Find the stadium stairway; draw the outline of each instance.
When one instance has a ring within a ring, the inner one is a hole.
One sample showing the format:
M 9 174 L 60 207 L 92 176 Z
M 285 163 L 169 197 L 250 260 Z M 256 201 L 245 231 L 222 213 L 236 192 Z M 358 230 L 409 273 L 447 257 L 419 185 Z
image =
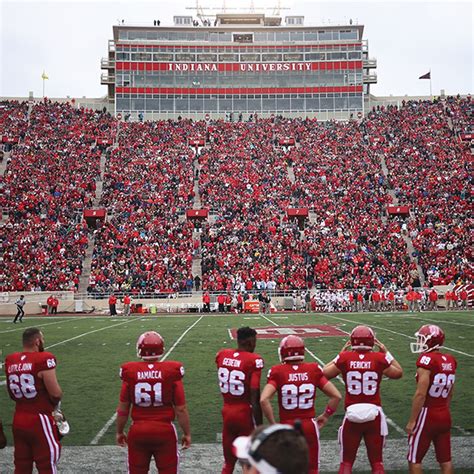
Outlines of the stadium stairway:
M 193 232 L 193 241 L 197 241 L 199 244 L 193 253 L 192 266 L 192 273 L 193 277 L 199 276 L 202 281 L 202 269 L 201 246 L 201 233 L 200 229 L 195 229 Z M 193 161 L 194 190 L 193 209 L 201 209 L 202 204 L 201 201 L 199 187 L 199 183 L 200 167 L 197 155 Z
M 295 177 L 294 173 L 293 166 L 287 166 L 288 173 L 288 177 L 291 183 L 294 184 L 295 182 Z
M 86 250 L 85 258 L 83 264 L 83 270 L 79 280 L 79 285 L 78 289 L 79 293 L 86 293 L 89 285 L 91 270 L 91 266 L 92 258 L 94 247 L 94 237 L 92 233 L 88 233 L 88 244 Z

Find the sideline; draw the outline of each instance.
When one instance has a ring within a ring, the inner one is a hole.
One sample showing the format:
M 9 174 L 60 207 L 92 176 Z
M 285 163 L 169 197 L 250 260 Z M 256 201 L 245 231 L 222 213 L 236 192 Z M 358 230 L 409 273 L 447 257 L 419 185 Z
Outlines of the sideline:
M 354 324 L 369 325 L 373 328 L 381 330 L 405 337 L 412 340 L 416 339 L 415 337 L 386 328 L 374 325 L 370 323 L 365 323 L 353 320 L 346 319 L 328 314 L 325 316 Z M 474 357 L 474 355 L 470 354 L 445 346 L 442 347 L 449 351 L 453 352 L 472 358 Z
M 97 445 L 100 440 L 109 429 L 116 420 L 116 411 L 112 416 L 105 424 L 93 439 L 90 443 L 90 445 Z M 191 329 L 199 323 L 204 316 L 199 317 L 193 324 L 186 329 L 171 347 L 164 355 L 159 361 L 165 361 L 167 358 L 180 342 Z
M 399 426 L 391 419 L 385 414 L 386 418 L 388 424 L 394 428 L 398 433 L 403 435 L 404 436 L 406 435 L 405 431 Z M 323 366 L 326 364 L 311 351 L 305 347 L 305 351 L 307 352 L 317 361 Z M 267 317 L 263 315 L 261 315 L 262 317 L 271 323 L 276 326 L 280 325 L 276 323 Z M 339 375 L 336 377 L 341 384 L 345 386 L 345 384 L 343 378 Z

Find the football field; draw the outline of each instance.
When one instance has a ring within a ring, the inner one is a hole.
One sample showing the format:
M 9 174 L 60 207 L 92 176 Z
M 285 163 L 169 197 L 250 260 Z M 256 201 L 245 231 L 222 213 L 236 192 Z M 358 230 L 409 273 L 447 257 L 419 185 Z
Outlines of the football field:
M 4 354 L 21 350 L 21 333 L 26 327 L 35 326 L 43 328 L 46 349 L 55 354 L 58 361 L 58 378 L 64 392 L 63 408 L 71 427 L 71 432 L 63 441 L 64 446 L 111 445 L 115 443 L 114 415 L 120 389 L 119 368 L 122 363 L 136 359 L 136 339 L 146 330 L 156 330 L 165 338 L 165 352 L 167 359 L 182 361 L 186 371 L 184 383 L 191 420 L 193 443 L 215 443 L 219 440 L 221 427 L 221 398 L 218 387 L 214 358 L 219 348 L 236 346 L 231 330 L 246 325 L 261 329 L 264 338 L 257 341 L 257 351 L 265 360 L 264 376 L 272 365 L 279 363 L 277 351 L 280 338 L 291 332 L 294 326 L 306 334 L 307 360 L 325 363 L 335 357 L 347 339 L 347 334 L 358 324 L 369 324 L 404 368 L 404 377 L 400 380 L 385 380 L 382 384 L 382 398 L 384 410 L 389 420 L 390 439 L 406 437 L 403 430 L 408 419 L 415 382 L 414 378 L 416 356 L 410 352 L 409 345 L 414 339 L 413 334 L 423 323 L 439 324 L 446 332 L 445 350 L 456 357 L 458 364 L 452 407 L 453 423 L 452 435 L 456 437 L 470 437 L 474 432 L 474 415 L 472 391 L 474 376 L 474 312 L 465 312 L 385 313 L 343 313 L 321 314 L 282 313 L 265 316 L 253 315 L 180 315 L 113 317 L 95 316 L 25 317 L 23 324 L 12 325 L 11 319 L 1 318 L 0 323 L 0 347 Z M 6 431 L 11 441 L 11 423 L 14 404 L 9 399 L 5 389 L 5 377 L 2 373 L 0 397 L 0 413 Z M 342 406 L 322 431 L 322 440 L 335 440 L 343 417 Z M 320 392 L 316 399 L 316 410 L 319 414 L 326 405 L 326 397 Z M 337 379 L 334 384 L 343 392 L 343 384 Z

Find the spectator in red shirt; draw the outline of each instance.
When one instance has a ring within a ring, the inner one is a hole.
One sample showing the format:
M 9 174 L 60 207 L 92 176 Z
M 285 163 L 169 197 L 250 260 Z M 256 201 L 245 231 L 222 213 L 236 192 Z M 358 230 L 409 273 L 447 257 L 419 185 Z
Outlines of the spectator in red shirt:
M 109 301 L 108 299 L 109 306 L 110 316 L 116 316 L 117 314 L 116 308 L 117 298 L 116 296 L 112 294 L 112 295 L 109 296 Z
M 467 307 L 468 299 L 468 295 L 467 291 L 463 288 L 459 293 L 459 298 L 461 302 L 461 309 L 465 310 L 469 309 Z
M 438 294 L 436 290 L 437 289 L 432 288 L 429 293 L 428 300 L 428 309 L 433 311 L 437 311 L 438 309 L 437 304 L 438 298 Z

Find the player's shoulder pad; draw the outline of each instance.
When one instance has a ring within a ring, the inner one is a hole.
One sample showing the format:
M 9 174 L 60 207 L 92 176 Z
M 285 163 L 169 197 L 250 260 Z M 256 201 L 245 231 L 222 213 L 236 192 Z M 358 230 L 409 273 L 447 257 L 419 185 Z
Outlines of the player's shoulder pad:
M 258 354 L 254 353 L 253 356 L 254 364 L 255 362 L 255 367 L 258 369 L 263 369 L 264 367 L 264 359 Z
M 38 358 L 38 362 L 45 365 L 44 369 L 52 369 L 56 368 L 57 364 L 56 358 L 52 353 L 44 351 L 45 352 L 37 353 L 42 355 Z
M 420 354 L 417 360 L 416 365 L 416 366 L 421 368 L 430 369 L 433 365 L 433 355 L 428 353 L 424 354 Z
M 173 374 L 181 378 L 184 376 L 185 371 L 182 363 L 178 361 L 165 361 L 163 363 L 168 370 Z

